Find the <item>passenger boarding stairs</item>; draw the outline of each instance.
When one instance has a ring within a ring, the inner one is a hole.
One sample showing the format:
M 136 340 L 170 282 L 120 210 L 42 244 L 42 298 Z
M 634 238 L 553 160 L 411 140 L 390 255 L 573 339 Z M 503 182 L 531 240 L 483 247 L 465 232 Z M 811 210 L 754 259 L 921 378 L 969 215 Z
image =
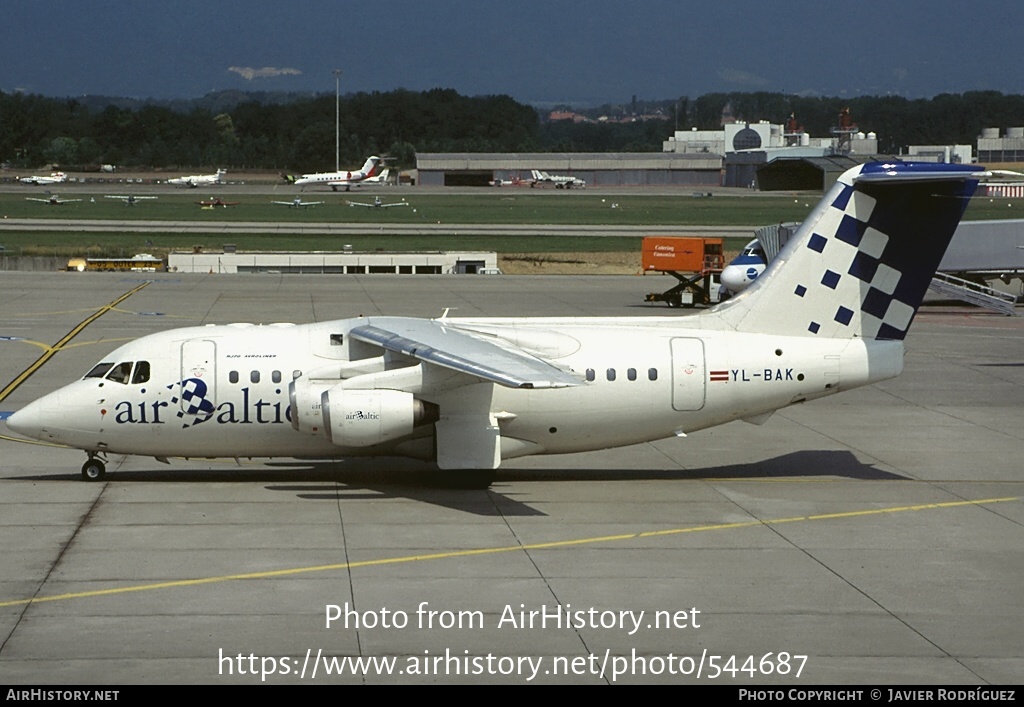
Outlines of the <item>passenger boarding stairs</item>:
M 930 284 L 930 289 L 938 293 L 987 309 L 1011 316 L 1017 315 L 1015 308 L 1016 297 L 976 283 L 943 273 L 936 273 Z

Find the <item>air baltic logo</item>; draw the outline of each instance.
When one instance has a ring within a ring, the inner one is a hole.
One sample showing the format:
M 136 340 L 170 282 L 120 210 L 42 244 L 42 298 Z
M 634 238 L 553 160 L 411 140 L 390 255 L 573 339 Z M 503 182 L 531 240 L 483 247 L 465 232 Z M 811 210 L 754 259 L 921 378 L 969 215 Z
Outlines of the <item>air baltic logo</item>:
M 359 410 L 346 414 L 345 419 L 348 420 L 379 420 L 381 416 L 377 413 L 367 412 Z
M 284 424 L 291 421 L 291 409 L 281 397 L 281 389 L 274 390 L 277 399 L 272 397 L 269 401 L 257 396 L 247 387 L 233 391 L 233 399 L 215 403 L 208 382 L 198 378 L 190 378 L 165 386 L 170 393 L 169 402 L 161 394 L 155 399 L 118 402 L 115 406 L 115 423 L 120 424 L 163 424 L 168 421 L 160 417 L 172 410 L 182 422 L 182 429 L 209 422 L 217 424 Z
M 214 404 L 206 399 L 208 387 L 205 381 L 197 378 L 191 378 L 166 387 L 172 391 L 176 387 L 180 388 L 178 395 L 172 395 L 171 402 L 176 405 L 180 403 L 177 417 L 183 419 L 183 429 L 204 422 L 212 416 L 215 410 Z

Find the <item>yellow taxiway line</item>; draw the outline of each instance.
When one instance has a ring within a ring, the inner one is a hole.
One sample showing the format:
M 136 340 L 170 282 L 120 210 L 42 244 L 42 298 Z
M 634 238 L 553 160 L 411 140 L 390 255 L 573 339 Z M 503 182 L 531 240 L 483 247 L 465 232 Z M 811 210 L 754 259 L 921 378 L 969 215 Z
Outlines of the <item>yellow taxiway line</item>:
M 0 391 L 0 401 L 5 399 L 49 360 L 61 350 L 76 336 L 97 319 L 151 283 L 144 282 L 106 305 L 102 307 L 77 325 L 56 343 L 52 346 L 48 347 L 40 357 Z
M 867 509 L 835 513 L 707 525 L 546 542 L 542 543 L 463 550 L 303 567 L 298 567 L 258 572 L 171 581 L 6 601 L 0 601 L 0 608 L 155 590 L 187 587 L 236 581 L 287 577 L 310 573 L 417 562 L 431 561 L 523 551 L 555 549 L 602 543 L 610 543 L 674 535 L 777 525 L 791 523 L 836 520 L 907 512 L 933 510 L 1019 501 L 1022 497 L 1003 497 L 961 501 L 923 504 L 877 509 Z

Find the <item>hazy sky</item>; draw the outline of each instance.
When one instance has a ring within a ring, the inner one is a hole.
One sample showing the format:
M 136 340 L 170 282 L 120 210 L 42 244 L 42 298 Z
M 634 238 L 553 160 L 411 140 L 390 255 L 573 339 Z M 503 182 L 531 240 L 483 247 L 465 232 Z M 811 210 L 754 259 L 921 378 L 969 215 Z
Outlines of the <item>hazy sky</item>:
M 169 0 L 154 2 L 48 0 L 44 2 L 4 2 L 0 14 L 3 37 L 0 92 L 20 90 L 51 96 L 95 94 L 184 99 L 223 89 L 334 92 L 333 68 L 342 69 L 341 92 L 445 87 L 467 95 L 506 94 L 529 103 L 597 103 L 695 96 L 714 91 L 773 91 L 834 96 L 890 93 L 911 97 L 987 89 L 1024 94 L 1020 47 L 1024 23 L 1024 2 L 1005 0 L 973 3 L 944 0 L 861 0 L 851 3 L 798 0 L 792 2 L 635 0 L 513 0 L 393 0 L 272 2 L 265 0 Z

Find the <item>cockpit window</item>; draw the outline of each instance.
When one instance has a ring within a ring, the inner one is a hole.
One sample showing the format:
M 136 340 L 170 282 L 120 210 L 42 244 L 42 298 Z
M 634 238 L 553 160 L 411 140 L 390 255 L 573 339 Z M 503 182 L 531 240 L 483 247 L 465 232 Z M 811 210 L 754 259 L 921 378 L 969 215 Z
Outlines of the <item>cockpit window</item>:
M 150 377 L 150 364 L 146 361 L 140 361 L 135 364 L 134 371 L 132 377 L 132 383 L 137 384 L 146 383 Z
M 113 365 L 113 362 L 102 362 L 98 364 L 85 375 L 84 378 L 103 378 Z
M 129 381 L 132 367 L 132 362 L 127 362 L 118 364 L 112 368 L 106 379 L 118 383 L 125 384 Z

